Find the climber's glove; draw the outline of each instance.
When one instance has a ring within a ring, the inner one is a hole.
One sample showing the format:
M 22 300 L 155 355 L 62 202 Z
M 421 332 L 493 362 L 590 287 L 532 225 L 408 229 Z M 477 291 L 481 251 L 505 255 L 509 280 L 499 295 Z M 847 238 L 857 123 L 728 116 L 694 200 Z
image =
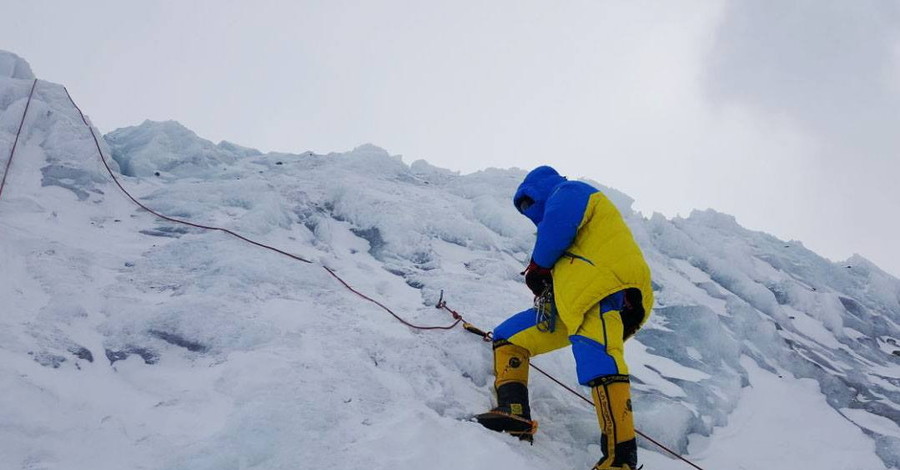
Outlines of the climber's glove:
M 527 267 L 522 273 L 525 277 L 525 283 L 535 296 L 540 296 L 548 287 L 552 285 L 552 279 L 551 270 L 540 266 L 532 259 Z

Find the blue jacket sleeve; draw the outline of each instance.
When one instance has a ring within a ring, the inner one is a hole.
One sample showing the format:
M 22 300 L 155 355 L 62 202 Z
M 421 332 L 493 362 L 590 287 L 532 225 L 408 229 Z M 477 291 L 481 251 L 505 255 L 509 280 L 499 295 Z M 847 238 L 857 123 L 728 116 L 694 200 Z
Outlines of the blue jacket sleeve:
M 547 200 L 543 219 L 538 226 L 537 237 L 532 255 L 533 260 L 542 267 L 551 268 L 572 243 L 577 233 L 578 228 L 583 218 L 591 195 L 598 190 L 589 185 L 579 182 L 567 182 L 560 185 Z

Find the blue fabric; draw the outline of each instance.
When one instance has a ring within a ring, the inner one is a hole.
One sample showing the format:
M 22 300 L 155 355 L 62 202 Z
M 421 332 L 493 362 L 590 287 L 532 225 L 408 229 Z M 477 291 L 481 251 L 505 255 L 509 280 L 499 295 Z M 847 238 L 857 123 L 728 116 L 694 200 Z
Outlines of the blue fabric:
M 537 324 L 537 315 L 535 309 L 532 308 L 514 315 L 506 320 L 494 329 L 493 334 L 494 341 L 501 340 L 508 340 L 518 333 L 527 329 L 533 327 Z
M 558 185 L 546 203 L 542 222 L 538 225 L 537 236 L 532 256 L 535 262 L 541 266 L 551 268 L 569 247 L 574 240 L 587 208 L 591 195 L 598 190 L 582 182 L 571 182 L 567 181 Z
M 557 171 L 548 166 L 541 166 L 531 171 L 525 178 L 518 188 L 513 198 L 513 202 L 517 207 L 517 202 L 524 196 L 530 197 L 535 203 L 523 213 L 536 225 L 540 224 L 544 214 L 544 207 L 555 187 L 567 180 L 559 175 Z
M 569 337 L 572 346 L 572 350 L 576 363 L 576 371 L 579 383 L 582 385 L 586 385 L 593 380 L 599 377 L 619 374 L 618 367 L 613 357 L 608 353 L 605 345 L 586 337 L 578 335 L 573 335 Z
M 585 183 L 568 181 L 550 166 L 541 166 L 531 171 L 519 186 L 513 199 L 514 204 L 526 195 L 535 201 L 524 213 L 538 227 L 537 238 L 532 257 L 535 262 L 542 267 L 551 268 L 574 240 L 591 196 L 598 190 Z
M 615 310 L 616 311 L 622 311 L 624 307 L 625 293 L 624 289 L 609 295 L 600 301 L 600 314 Z
M 606 345 L 587 337 L 578 335 L 569 336 L 576 362 L 576 367 L 579 383 L 585 385 L 599 377 L 620 374 L 619 368 L 615 360 L 609 353 Z M 609 295 L 602 299 L 598 306 L 600 315 L 612 311 L 622 312 L 624 305 L 626 291 L 622 290 Z
M 609 354 L 607 346 L 595 340 L 583 335 L 570 335 L 567 340 L 572 346 L 572 350 L 576 363 L 576 372 L 580 384 L 585 385 L 599 377 L 621 374 L 615 358 Z M 511 316 L 494 329 L 493 336 L 494 341 L 505 340 L 510 340 L 518 334 L 535 327 L 537 323 L 537 315 L 534 307 Z M 559 339 L 548 333 L 541 333 L 531 332 L 537 335 L 533 337 L 516 336 L 516 341 L 523 340 L 518 345 L 530 350 L 534 354 L 540 354 L 565 345 L 565 339 L 562 343 L 558 343 Z M 625 291 L 620 291 L 603 298 L 599 305 L 599 315 L 612 311 L 621 311 L 624 305 Z M 593 315 L 598 315 L 597 310 L 593 310 Z M 606 332 L 600 332 L 601 338 Z

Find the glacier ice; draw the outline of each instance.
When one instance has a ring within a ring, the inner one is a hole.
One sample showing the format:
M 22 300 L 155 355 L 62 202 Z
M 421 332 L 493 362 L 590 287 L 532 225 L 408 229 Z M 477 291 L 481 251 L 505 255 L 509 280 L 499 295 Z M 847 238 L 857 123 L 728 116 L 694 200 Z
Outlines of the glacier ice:
M 0 209 L 0 387 L 0 454 L 16 466 L 80 468 L 377 468 L 588 467 L 596 460 L 596 426 L 592 412 L 547 380 L 533 379 L 533 407 L 543 429 L 533 449 L 499 435 L 486 434 L 465 419 L 491 401 L 490 349 L 475 337 L 458 331 L 438 335 L 409 330 L 324 275 L 324 265 L 418 324 L 447 324 L 453 320 L 433 307 L 441 292 L 468 320 L 487 330 L 531 301 L 518 275 L 530 255 L 534 226 L 514 211 L 510 198 L 524 171 L 496 169 L 462 175 L 418 161 L 409 165 L 372 144 L 329 155 L 264 153 L 227 142 L 213 144 L 175 122 L 149 122 L 108 133 L 101 144 L 123 183 L 144 203 L 168 215 L 226 227 L 315 261 L 312 266 L 247 246 L 225 235 L 181 227 L 138 210 L 110 183 L 88 132 L 60 86 L 41 81 Z M 787 390 L 797 395 L 762 397 L 787 403 L 776 411 L 789 414 L 792 400 L 801 400 L 810 414 L 769 433 L 803 432 L 803 419 L 821 418 L 859 454 L 880 459 L 885 468 L 900 466 L 900 439 L 885 422 L 900 422 L 900 282 L 861 257 L 834 264 L 796 243 L 743 228 L 730 215 L 700 210 L 683 219 L 635 213 L 630 197 L 603 186 L 626 217 L 654 269 L 658 308 L 628 348 L 638 428 L 702 462 L 729 462 L 754 456 L 755 446 L 731 447 L 730 435 L 751 418 L 742 406 L 755 400 L 754 390 Z M 0 145 L 11 143 L 31 83 L 23 65 L 0 53 Z M 576 383 L 570 352 L 560 351 L 535 360 L 567 383 Z M 673 464 L 642 441 L 648 461 L 667 469 Z M 824 455 L 838 455 L 842 450 L 826 442 L 816 449 Z M 785 465 L 803 466 L 788 450 L 783 453 Z
M 32 71 L 28 62 L 15 54 L 7 51 L 0 50 L 0 78 L 8 78 L 24 80 L 33 80 L 35 76 Z

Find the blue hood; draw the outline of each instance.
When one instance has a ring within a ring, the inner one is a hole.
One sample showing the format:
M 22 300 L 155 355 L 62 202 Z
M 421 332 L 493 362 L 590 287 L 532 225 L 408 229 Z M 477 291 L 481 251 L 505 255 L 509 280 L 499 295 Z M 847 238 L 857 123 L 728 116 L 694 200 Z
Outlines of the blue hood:
M 517 202 L 524 196 L 530 197 L 534 202 L 523 214 L 525 215 L 537 226 L 543 219 L 546 202 L 558 186 L 567 180 L 554 169 L 549 166 L 540 166 L 529 172 L 518 188 L 513 199 L 514 205 L 518 206 Z

